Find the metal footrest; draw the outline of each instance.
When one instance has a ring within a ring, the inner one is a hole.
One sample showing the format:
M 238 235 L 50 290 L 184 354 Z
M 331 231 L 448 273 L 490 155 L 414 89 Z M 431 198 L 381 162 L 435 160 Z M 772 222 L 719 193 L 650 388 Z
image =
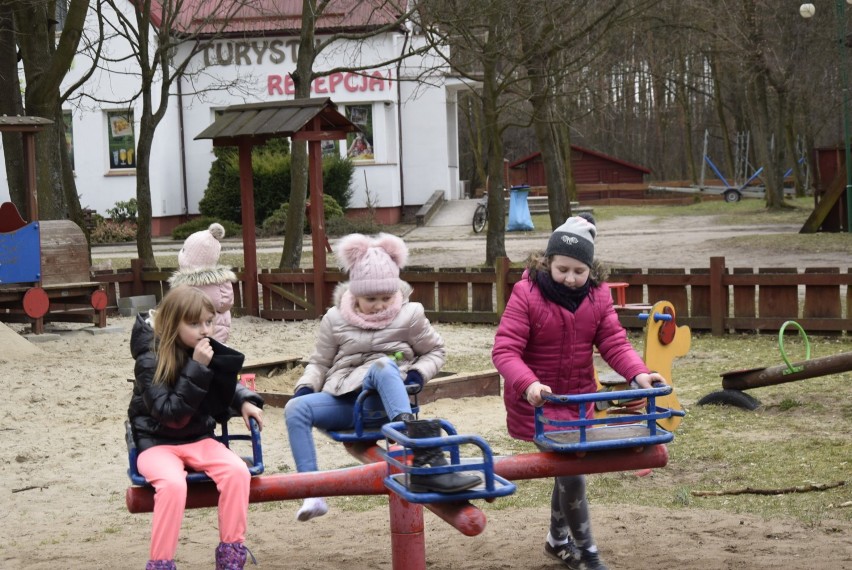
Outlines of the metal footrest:
M 396 422 L 385 425 L 382 430 L 387 439 L 395 442 L 400 446 L 389 450 L 384 454 L 389 468 L 389 475 L 385 479 L 386 487 L 411 503 L 433 503 L 466 501 L 476 499 L 487 499 L 510 495 L 516 490 L 516 485 L 494 473 L 493 456 L 490 447 L 481 437 L 474 435 L 458 435 L 454 427 L 445 420 L 439 420 L 447 436 L 415 439 L 406 436 L 404 422 Z M 409 483 L 411 475 L 426 476 L 446 473 L 480 474 L 482 482 L 477 486 L 457 493 L 411 492 Z M 414 449 L 438 447 L 450 455 L 449 464 L 441 467 L 415 467 L 411 465 Z M 477 446 L 481 453 L 481 458 L 460 458 L 459 446 L 466 444 Z
M 535 443 L 544 449 L 560 452 L 572 452 L 577 453 L 644 446 L 668 443 L 674 439 L 674 435 L 658 426 L 657 420 L 669 418 L 673 415 L 685 415 L 682 411 L 673 410 L 656 406 L 656 397 L 670 394 L 673 387 L 666 385 L 648 389 L 635 389 L 619 391 L 611 391 L 574 395 L 558 395 L 542 394 L 548 404 L 535 410 Z M 587 417 L 588 406 L 595 406 L 598 402 L 618 400 L 633 400 L 639 398 L 647 398 L 646 413 L 633 414 L 622 417 L 612 416 L 596 419 Z M 558 406 L 576 406 L 579 419 L 571 420 L 555 419 L 546 415 L 546 410 L 552 410 Z

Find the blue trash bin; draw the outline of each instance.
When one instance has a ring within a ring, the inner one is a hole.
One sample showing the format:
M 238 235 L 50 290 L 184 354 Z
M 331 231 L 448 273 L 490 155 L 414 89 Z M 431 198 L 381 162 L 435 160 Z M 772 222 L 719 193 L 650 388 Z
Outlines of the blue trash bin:
M 528 203 L 528 198 L 530 186 L 526 185 L 519 185 L 510 187 L 509 215 L 507 231 L 531 231 L 535 229 L 532 221 Z

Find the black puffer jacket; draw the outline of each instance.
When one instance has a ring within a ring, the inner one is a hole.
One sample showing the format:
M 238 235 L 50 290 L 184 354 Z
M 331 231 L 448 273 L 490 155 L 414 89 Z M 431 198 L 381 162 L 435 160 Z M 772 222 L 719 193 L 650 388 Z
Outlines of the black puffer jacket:
M 261 397 L 236 381 L 236 377 L 244 361 L 244 355 L 211 339 L 214 355 L 208 368 L 189 358 L 174 385 L 155 384 L 153 380 L 157 361 L 153 346 L 154 333 L 150 324 L 140 314 L 134 324 L 130 344 L 131 352 L 135 360 L 135 382 L 128 412 L 137 449 L 141 452 L 155 445 L 174 445 L 194 442 L 214 435 L 216 421 L 238 414 L 244 402 L 248 400 L 259 407 L 264 405 Z

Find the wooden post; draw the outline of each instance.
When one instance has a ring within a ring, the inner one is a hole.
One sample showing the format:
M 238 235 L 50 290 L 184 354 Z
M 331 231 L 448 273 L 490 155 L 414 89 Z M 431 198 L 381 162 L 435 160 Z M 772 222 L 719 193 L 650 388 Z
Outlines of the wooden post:
M 326 261 L 324 215 L 322 169 L 322 152 L 320 140 L 310 140 L 308 144 L 309 158 L 309 185 L 311 205 L 310 213 L 311 217 L 310 221 L 312 240 L 314 288 L 314 315 L 317 319 L 323 315 L 325 308 L 325 281 L 327 265 Z M 322 129 L 318 118 L 314 118 L 312 127 L 317 130 Z
M 27 210 L 28 222 L 38 221 L 39 217 L 37 198 L 37 183 L 35 157 L 36 155 L 35 136 L 35 132 L 22 132 L 24 150 L 25 172 L 26 179 L 25 183 L 27 190 Z
M 726 301 L 728 293 L 727 286 L 724 282 L 725 268 L 725 257 L 710 257 L 710 310 L 711 332 L 714 336 L 722 336 L 725 331 L 726 309 L 728 305 Z
M 252 162 L 252 143 L 245 139 L 240 139 L 239 146 L 239 162 L 242 221 L 242 232 L 245 270 L 244 275 L 244 287 L 243 296 L 246 313 L 252 316 L 259 316 L 259 307 L 257 257 L 256 249 Z
M 506 257 L 500 257 L 495 260 L 495 275 L 496 297 L 496 310 L 498 318 L 502 317 L 511 292 L 507 282 L 510 265 L 510 260 Z

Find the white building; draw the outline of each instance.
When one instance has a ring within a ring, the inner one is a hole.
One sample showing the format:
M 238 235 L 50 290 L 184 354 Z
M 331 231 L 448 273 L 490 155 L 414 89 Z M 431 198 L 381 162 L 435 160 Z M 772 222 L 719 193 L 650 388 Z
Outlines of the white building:
M 367 138 L 329 144 L 328 151 L 352 156 L 356 164 L 350 208 L 358 209 L 374 203 L 380 221 L 393 224 L 422 205 L 438 190 L 449 200 L 461 197 L 458 167 L 457 94 L 465 85 L 446 76 L 438 58 L 418 56 L 387 65 L 404 50 L 422 43 L 424 39 L 402 26 L 365 42 L 339 41 L 324 49 L 314 67 L 315 72 L 366 65 L 368 76 L 338 71 L 312 82 L 312 97 L 330 97 L 344 114 L 364 129 Z M 198 204 L 204 193 L 213 156 L 210 140 L 195 141 L 194 137 L 213 122 L 216 111 L 229 105 L 293 99 L 293 84 L 289 74 L 296 67 L 300 14 L 281 14 L 289 8 L 299 10 L 302 3 L 259 0 L 255 10 L 266 10 L 264 19 L 244 9 L 228 25 L 223 36 L 194 57 L 190 65 L 192 73 L 173 84 L 168 112 L 156 131 L 151 160 L 151 191 L 154 235 L 162 235 L 198 212 Z M 80 204 L 104 214 L 118 202 L 136 197 L 135 140 L 138 135 L 140 98 L 128 103 L 139 90 L 139 76 L 126 39 L 114 36 L 103 41 L 104 55 L 112 60 L 85 82 L 77 98 L 65 106 Z M 332 4 L 334 16 L 319 20 L 317 37 L 320 41 L 339 29 L 368 29 L 387 22 L 388 15 L 369 9 L 370 1 L 338 0 Z M 91 61 L 86 55 L 79 55 L 64 84 L 71 85 L 89 69 Z M 0 165 L 0 203 L 9 199 L 4 163 Z M 175 61 L 180 61 L 190 50 L 186 47 L 176 51 Z M 93 14 L 88 24 L 92 35 L 97 29 Z M 217 87 L 229 83 L 236 84 L 229 92 Z M 132 21 L 132 6 L 124 4 Z M 415 81 L 425 73 L 429 81 Z M 115 22 L 116 13 L 106 15 Z

